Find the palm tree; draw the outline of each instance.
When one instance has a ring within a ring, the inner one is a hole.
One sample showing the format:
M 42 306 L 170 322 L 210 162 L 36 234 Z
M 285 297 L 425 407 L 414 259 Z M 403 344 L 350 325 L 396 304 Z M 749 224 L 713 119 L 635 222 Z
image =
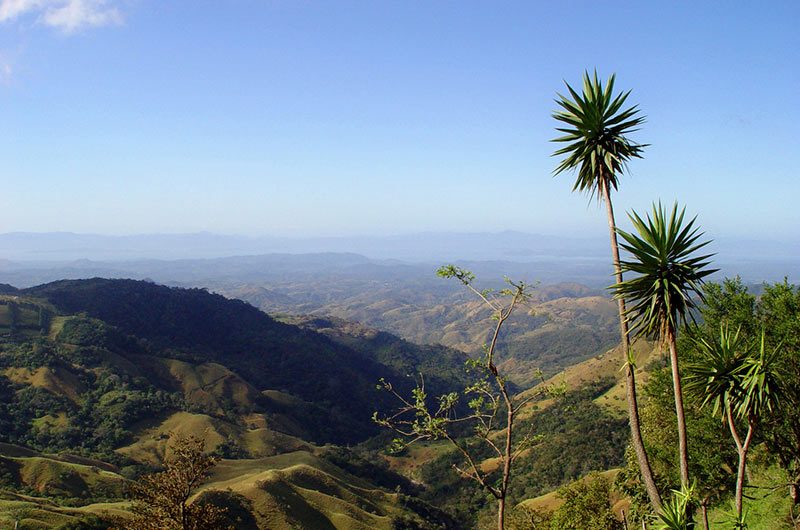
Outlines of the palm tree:
M 684 225 L 685 208 L 678 211 L 677 202 L 673 207 L 669 216 L 660 203 L 643 219 L 633 211 L 629 217 L 637 233 L 633 234 L 617 229 L 624 242 L 621 247 L 631 254 L 632 260 L 620 262 L 622 271 L 637 274 L 634 278 L 617 283 L 613 288 L 617 299 L 626 299 L 633 305 L 625 311 L 636 336 L 657 336 L 661 343 L 668 346 L 671 367 L 678 428 L 680 471 L 682 488 L 689 488 L 687 441 L 681 382 L 678 367 L 676 341 L 679 324 L 686 323 L 696 305 L 693 295 L 702 300 L 701 284 L 703 278 L 717 270 L 708 269 L 710 255 L 696 256 L 697 251 L 710 242 L 697 242 L 702 235 L 694 225 L 696 217 Z
M 568 144 L 555 152 L 554 156 L 566 155 L 555 170 L 556 175 L 568 170 L 578 170 L 572 191 L 586 192 L 604 202 L 606 206 L 615 279 L 617 283 L 622 283 L 615 218 L 611 198 L 611 191 L 618 189 L 618 178 L 625 170 L 627 162 L 633 158 L 640 158 L 644 145 L 633 143 L 625 136 L 635 131 L 644 120 L 636 106 L 623 108 L 630 92 L 614 94 L 615 75 L 611 76 L 605 85 L 599 80 L 596 71 L 592 79 L 586 71 L 583 80 L 583 91 L 580 95 L 567 83 L 570 98 L 559 94 L 556 103 L 562 108 L 553 113 L 554 118 L 566 126 L 555 129 L 565 134 L 553 141 Z M 637 400 L 634 361 L 631 353 L 624 298 L 618 300 L 621 342 L 625 365 L 627 403 L 632 442 L 644 484 L 653 507 L 656 511 L 660 510 L 661 500 L 642 439 Z
M 745 363 L 748 353 L 748 345 L 740 338 L 741 326 L 735 333 L 731 333 L 727 325 L 720 325 L 720 333 L 717 340 L 709 341 L 702 337 L 691 339 L 700 357 L 695 362 L 687 366 L 687 390 L 694 394 L 701 400 L 701 407 L 713 405 L 712 414 L 721 414 L 723 422 L 727 423 L 735 440 L 740 440 L 731 408 L 742 392 L 742 379 L 745 369 Z M 702 508 L 704 528 L 708 528 L 707 517 L 707 507 L 703 503 Z M 739 453 L 739 468 L 743 471 L 741 445 L 737 442 Z M 740 485 L 737 479 L 736 498 L 739 499 Z M 751 431 L 747 435 L 745 445 L 749 446 Z M 741 517 L 741 510 L 737 516 Z
M 742 521 L 743 503 L 743 491 L 747 454 L 759 419 L 764 412 L 773 410 L 780 396 L 780 379 L 776 367 L 780 354 L 780 346 L 769 353 L 765 347 L 765 334 L 762 330 L 760 349 L 757 355 L 739 337 L 739 330 L 733 335 L 723 326 L 718 341 L 711 343 L 703 339 L 696 340 L 695 344 L 701 356 L 699 361 L 688 366 L 687 386 L 696 393 L 704 397 L 702 405 L 713 404 L 713 413 L 719 413 L 728 425 L 737 448 L 738 461 L 735 503 L 738 521 Z M 747 422 L 747 431 L 743 440 L 736 425 L 737 420 Z

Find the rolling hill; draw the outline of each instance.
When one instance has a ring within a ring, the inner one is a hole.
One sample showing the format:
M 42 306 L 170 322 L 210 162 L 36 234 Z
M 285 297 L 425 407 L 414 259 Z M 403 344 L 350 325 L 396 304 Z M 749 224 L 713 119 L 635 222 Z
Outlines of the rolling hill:
M 161 389 L 169 391 L 189 385 L 190 402 L 195 405 L 211 380 L 225 387 L 243 408 L 274 407 L 277 413 L 283 412 L 282 405 L 260 395 L 263 390 L 279 391 L 297 398 L 292 404 L 303 411 L 296 420 L 304 425 L 313 440 L 321 442 L 351 442 L 363 440 L 376 432 L 369 418 L 383 397 L 374 387 L 381 377 L 401 381 L 407 373 L 415 373 L 420 363 L 430 361 L 426 366 L 427 372 L 442 370 L 441 384 L 447 386 L 450 374 L 458 372 L 465 357 L 457 352 L 425 349 L 406 344 L 415 354 L 401 359 L 393 366 L 383 363 L 375 350 L 356 350 L 312 330 L 277 321 L 245 302 L 227 299 L 200 289 L 176 289 L 141 281 L 96 279 L 57 282 L 20 291 L 20 296 L 35 300 L 46 300 L 59 314 L 84 315 L 95 322 L 83 318 L 69 321 L 60 333 L 65 341 L 79 341 L 82 347 L 104 347 L 130 361 L 149 380 L 156 381 Z

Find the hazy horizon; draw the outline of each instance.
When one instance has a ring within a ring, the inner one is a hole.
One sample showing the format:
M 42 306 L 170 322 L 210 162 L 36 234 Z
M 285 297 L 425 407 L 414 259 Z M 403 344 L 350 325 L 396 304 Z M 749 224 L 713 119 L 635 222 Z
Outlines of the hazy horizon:
M 527 258 L 585 258 L 606 260 L 608 256 L 607 233 L 575 236 L 504 230 L 495 232 L 430 231 L 411 233 L 295 237 L 268 235 L 257 236 L 209 232 L 114 234 L 80 233 L 66 231 L 54 232 L 14 232 L 0 233 L 0 260 L 35 261 L 169 259 L 196 259 L 279 253 L 300 254 L 332 252 L 337 253 L 351 252 L 375 259 L 393 259 L 409 261 L 426 261 L 440 259 L 467 259 L 523 261 Z M 791 240 L 718 237 L 707 234 L 711 240 L 711 251 L 729 259 L 800 258 L 800 239 Z
M 477 272 L 484 281 L 497 281 L 505 276 L 547 284 L 574 282 L 594 287 L 607 287 L 612 279 L 607 237 L 573 238 L 506 231 L 497 233 L 420 233 L 388 237 L 292 238 L 249 238 L 206 233 L 121 236 L 117 237 L 66 233 L 0 234 L 0 282 L 22 287 L 56 280 L 98 277 L 148 279 L 167 284 L 202 287 L 222 281 L 245 282 L 307 280 L 315 275 L 383 281 L 434 281 L 436 268 L 445 263 L 459 263 Z M 800 280 L 800 245 L 766 240 L 748 241 L 725 238 L 711 242 L 708 251 L 715 253 L 713 263 L 721 271 L 712 278 L 740 276 L 754 285 L 765 281 Z

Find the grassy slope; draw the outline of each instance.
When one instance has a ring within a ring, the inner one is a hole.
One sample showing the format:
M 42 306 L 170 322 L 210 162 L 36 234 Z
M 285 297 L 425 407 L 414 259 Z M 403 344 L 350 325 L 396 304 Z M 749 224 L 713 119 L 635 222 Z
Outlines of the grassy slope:
M 569 367 L 521 394 L 522 398 L 535 397 L 521 413 L 523 417 L 552 405 L 553 401 L 542 394 L 543 389 L 549 386 L 565 385 L 567 389 L 577 389 L 591 382 L 606 379 L 612 379 L 616 381 L 613 387 L 594 401 L 603 406 L 611 413 L 618 416 L 627 415 L 627 408 L 625 394 L 624 374 L 621 369 L 622 365 L 622 357 L 618 348 L 614 348 L 603 353 Z M 659 357 L 660 353 L 651 343 L 640 341 L 634 345 L 637 367 L 637 387 L 641 387 L 647 379 L 648 373 L 646 369 L 647 365 Z
M 454 450 L 450 443 L 445 440 L 440 440 L 436 441 L 426 441 L 418 442 L 410 446 L 400 455 L 383 455 L 389 465 L 390 469 L 414 481 L 418 481 L 421 479 L 420 474 L 425 465 L 440 457 L 445 454 Z
M 311 530 L 342 530 L 393 529 L 393 517 L 419 518 L 404 506 L 400 496 L 377 488 L 365 481 L 347 473 L 317 456 L 319 449 L 304 442 L 275 433 L 265 435 L 266 429 L 258 429 L 260 445 L 270 444 L 270 450 L 280 454 L 259 458 L 224 460 L 213 470 L 213 474 L 200 491 L 220 490 L 229 491 L 242 495 L 252 502 L 253 512 L 260 528 L 301 528 Z M 18 518 L 23 522 L 22 528 L 51 528 L 74 520 L 84 514 L 124 513 L 126 503 L 97 503 L 78 508 L 60 507 L 44 495 L 62 492 L 79 497 L 80 484 L 85 483 L 91 487 L 110 482 L 120 488 L 124 480 L 116 473 L 90 465 L 68 462 L 36 453 L 25 448 L 5 445 L 0 448 L 11 455 L 4 459 L 20 465 L 20 475 L 26 486 L 44 496 L 23 496 L 6 493 L 0 502 L 0 524 L 10 524 Z M 208 450 L 212 450 L 235 426 L 200 414 L 176 413 L 151 429 L 143 429 L 135 443 L 119 451 L 142 462 L 155 464 L 168 449 L 167 431 L 182 435 L 198 435 L 206 437 Z M 83 480 L 76 484 L 75 473 Z M 66 479 L 64 471 L 71 471 Z
M 11 494 L 0 492 L 0 524 L 2 528 L 14 528 L 15 521 L 19 525 L 17 530 L 39 530 L 53 528 L 69 523 L 76 522 L 88 514 L 102 514 L 123 515 L 128 504 L 123 502 L 115 503 L 98 503 L 77 508 L 71 508 L 60 506 L 46 499 Z
M 753 480 L 745 491 L 744 510 L 747 515 L 748 530 L 790 530 L 794 528 L 789 518 L 790 500 L 783 485 L 789 482 L 785 472 L 776 466 L 766 468 L 759 466 L 748 466 L 751 472 Z M 709 521 L 712 528 L 727 528 L 732 527 L 730 514 L 735 510 L 732 503 L 729 507 L 720 506 L 709 510 Z
M 29 492 L 22 494 L 0 489 L 0 528 L 12 528 L 15 521 L 21 522 L 19 528 L 49 528 L 77 520 L 86 513 L 97 513 L 101 510 L 119 510 L 125 503 L 110 503 L 94 504 L 76 508 L 68 508 L 60 505 L 54 498 L 72 498 L 77 500 L 86 495 L 106 495 L 117 497 L 122 495 L 125 479 L 116 472 L 115 468 L 103 462 L 67 455 L 45 455 L 23 447 L 0 443 L 0 466 L 9 471 L 16 484 L 16 489 Z
M 520 502 L 519 504 L 527 508 L 541 510 L 552 511 L 557 509 L 564 504 L 564 500 L 558 497 L 556 490 L 540 496 Z M 618 469 L 610 469 L 599 474 L 604 477 L 612 483 L 620 470 Z M 615 506 L 624 506 L 620 502 L 619 498 L 615 496 L 610 499 Z M 581 478 L 580 480 L 585 480 L 585 478 Z
M 297 450 L 301 448 L 311 450 L 313 445 L 295 437 L 263 427 L 247 428 L 241 425 L 203 414 L 184 412 L 176 412 L 163 419 L 155 419 L 141 424 L 136 431 L 134 443 L 118 449 L 118 452 L 139 462 L 156 465 L 167 455 L 171 435 L 182 437 L 194 436 L 205 440 L 205 449 L 210 452 L 215 450 L 228 439 L 238 440 L 243 450 L 252 457 L 270 456 L 284 452 Z
M 309 530 L 325 530 L 334 528 L 342 530 L 392 529 L 391 516 L 407 513 L 402 507 L 396 494 L 390 494 L 376 488 L 305 451 L 300 451 L 261 459 L 225 461 L 216 468 L 210 482 L 205 485 L 204 489 L 230 490 L 251 500 L 260 526 L 264 528 L 289 528 L 297 526 Z

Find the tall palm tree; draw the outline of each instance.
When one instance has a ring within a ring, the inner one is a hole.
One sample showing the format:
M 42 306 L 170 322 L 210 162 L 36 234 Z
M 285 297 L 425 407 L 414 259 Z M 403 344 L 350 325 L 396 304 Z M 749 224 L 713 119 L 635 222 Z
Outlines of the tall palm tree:
M 697 394 L 704 397 L 702 405 L 713 404 L 713 413 L 719 413 L 728 425 L 737 448 L 738 462 L 735 501 L 738 520 L 742 521 L 743 507 L 743 490 L 747 455 L 758 421 L 764 413 L 773 409 L 779 400 L 781 384 L 777 366 L 780 355 L 780 346 L 769 352 L 765 347 L 765 334 L 762 330 L 760 349 L 756 355 L 739 337 L 739 330 L 733 335 L 728 329 L 723 327 L 718 341 L 711 343 L 703 339 L 696 340 L 695 344 L 701 356 L 698 361 L 688 366 L 687 386 Z M 747 430 L 743 439 L 737 427 L 737 420 L 746 422 Z
M 679 210 L 676 202 L 669 215 L 659 202 L 644 219 L 634 212 L 629 217 L 637 233 L 630 233 L 616 229 L 623 239 L 622 248 L 631 254 L 632 260 L 620 262 L 622 271 L 634 273 L 636 277 L 617 283 L 614 287 L 615 297 L 628 300 L 633 305 L 625 311 L 636 336 L 658 336 L 662 345 L 668 345 L 678 428 L 681 485 L 684 489 L 689 487 L 688 470 L 688 452 L 685 419 L 676 345 L 677 331 L 680 325 L 692 317 L 691 312 L 696 306 L 696 299 L 703 299 L 701 288 L 703 278 L 717 270 L 708 268 L 710 255 L 695 255 L 710 242 L 697 242 L 703 234 L 694 225 L 696 217 L 684 224 L 685 209 Z
M 583 80 L 583 90 L 581 95 L 566 83 L 570 98 L 559 94 L 556 102 L 560 108 L 552 116 L 565 125 L 556 129 L 564 135 L 552 141 L 568 144 L 554 152 L 554 156 L 565 156 L 553 173 L 557 175 L 567 170 L 576 170 L 577 176 L 572 190 L 585 192 L 603 202 L 606 206 L 613 263 L 616 283 L 622 283 L 615 218 L 610 192 L 618 189 L 619 177 L 624 171 L 627 163 L 631 158 L 640 158 L 644 145 L 631 142 L 626 135 L 635 132 L 644 119 L 639 113 L 637 106 L 623 108 L 630 91 L 614 95 L 615 75 L 611 76 L 605 86 L 595 72 L 592 78 L 586 71 Z M 631 437 L 643 481 L 652 506 L 656 511 L 660 510 L 661 500 L 642 439 L 637 401 L 635 367 L 630 348 L 629 330 L 625 316 L 625 299 L 619 298 L 618 303 L 621 343 L 625 364 L 626 390 Z

